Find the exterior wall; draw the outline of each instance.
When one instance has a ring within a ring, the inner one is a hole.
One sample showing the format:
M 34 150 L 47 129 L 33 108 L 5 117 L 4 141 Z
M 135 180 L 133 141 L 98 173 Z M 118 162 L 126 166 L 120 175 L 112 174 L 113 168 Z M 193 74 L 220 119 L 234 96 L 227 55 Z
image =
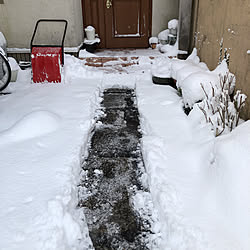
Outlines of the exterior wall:
M 179 1 L 177 0 L 153 0 L 152 7 L 153 8 L 152 13 L 152 36 L 157 36 L 159 32 L 165 29 L 167 29 L 168 25 L 168 21 L 175 18 L 178 19 L 179 11 Z
M 22 48 L 29 48 L 30 44 L 31 37 L 34 29 L 35 24 L 37 20 L 43 18 L 56 19 L 64 19 L 68 20 L 68 28 L 66 36 L 65 47 L 74 47 L 79 46 L 83 39 L 82 11 L 81 4 L 81 0 L 45 0 L 41 1 L 35 0 L 8 0 L 0 5 L 0 29 L 4 34 L 6 38 L 8 43 L 8 47 L 13 48 L 13 47 Z
M 242 114 L 245 119 L 250 119 L 250 55 L 246 53 L 250 48 L 249 40 L 250 42 L 250 0 L 195 0 L 193 7 L 193 36 L 194 38 L 192 44 L 193 46 L 197 47 L 199 55 L 202 61 L 206 62 L 210 69 L 214 69 L 218 64 L 220 44 L 222 37 L 224 41 L 224 48 L 227 48 L 230 54 L 230 71 L 236 75 L 236 85 L 237 89 L 241 89 L 248 97 L 247 104 Z

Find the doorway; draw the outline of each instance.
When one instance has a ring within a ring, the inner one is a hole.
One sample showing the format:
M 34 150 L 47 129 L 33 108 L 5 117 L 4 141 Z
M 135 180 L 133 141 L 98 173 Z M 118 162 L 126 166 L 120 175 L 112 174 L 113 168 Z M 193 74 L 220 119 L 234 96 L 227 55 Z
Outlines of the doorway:
M 152 0 L 82 0 L 83 16 L 84 27 L 90 25 L 94 26 L 101 40 L 100 48 L 148 48 L 148 40 L 151 35 L 152 19 Z

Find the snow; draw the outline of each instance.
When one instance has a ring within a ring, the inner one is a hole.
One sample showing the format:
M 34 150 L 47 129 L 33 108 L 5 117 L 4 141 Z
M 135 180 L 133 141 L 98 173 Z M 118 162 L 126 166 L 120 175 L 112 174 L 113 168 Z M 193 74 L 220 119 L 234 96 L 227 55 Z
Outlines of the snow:
M 170 59 L 166 58 L 158 58 L 153 62 L 152 71 L 152 75 L 158 77 L 166 78 L 170 78 L 171 76 L 171 64 Z
M 161 31 L 158 35 L 158 39 L 161 40 L 168 40 L 169 30 L 170 29 L 168 29 Z
M 85 48 L 84 50 L 80 50 L 79 57 L 80 58 L 85 58 L 94 57 L 98 57 L 96 54 L 88 52 L 88 50 L 87 52 Z
M 177 19 L 173 19 L 169 21 L 168 24 L 168 29 L 177 29 L 178 27 L 178 20 Z
M 84 44 L 91 45 L 96 43 L 100 43 L 101 39 L 100 41 L 100 38 L 96 38 L 92 40 L 88 40 L 86 37 L 84 40 Z
M 82 227 L 84 220 L 75 208 L 77 204 L 77 189 L 76 185 L 79 174 L 81 155 L 85 153 L 90 130 L 92 128 L 94 112 L 99 101 L 98 86 L 100 80 L 88 74 L 86 80 L 84 72 L 78 68 L 82 68 L 81 62 L 70 65 L 75 60 L 70 57 L 65 56 L 65 65 L 70 71 L 72 66 L 75 70 L 64 77 L 68 80 L 66 84 L 30 84 L 31 75 L 29 70 L 19 72 L 18 81 L 9 85 L 7 91 L 11 91 L 12 95 L 0 96 L 1 107 L 0 126 L 1 136 L 6 138 L 0 145 L 1 150 L 0 173 L 2 178 L 0 196 L 1 200 L 0 207 L 0 232 L 1 236 L 0 249 L 78 249 L 86 249 L 91 242 L 88 237 L 87 227 Z M 78 239 L 82 239 L 79 243 Z
M 56 114 L 49 111 L 34 111 L 30 113 L 22 117 L 22 118 L 9 128 L 4 131 L 3 130 L 0 134 L 0 143 L 3 144 L 12 142 L 25 140 L 41 136 L 54 131 L 59 127 L 60 117 Z M 39 124 L 43 124 L 42 128 Z
M 95 28 L 92 26 L 87 26 L 85 29 L 85 31 L 95 31 Z
M 149 44 L 158 44 L 158 38 L 156 37 L 150 37 L 149 40 Z
M 20 68 L 17 62 L 14 58 L 10 57 L 8 57 L 8 62 L 9 60 L 10 66 L 12 71 L 16 71 L 20 69 Z
M 149 182 L 153 203 L 147 204 L 148 199 L 143 191 L 134 195 L 133 203 L 139 213 L 146 203 L 157 219 L 152 231 L 157 232 L 158 245 L 154 250 L 236 250 L 248 250 L 250 243 L 250 197 L 249 171 L 250 151 L 250 122 L 244 122 L 228 134 L 215 138 L 208 125 L 204 121 L 204 116 L 196 104 L 188 117 L 183 111 L 183 100 L 172 87 L 152 84 L 151 70 L 157 70 L 158 65 L 162 66 L 162 74 L 170 73 L 188 86 L 184 91 L 193 93 L 200 98 L 200 91 L 196 88 L 202 82 L 205 87 L 218 83 L 219 73 L 225 74 L 229 70 L 222 64 L 213 71 L 209 71 L 204 63 L 200 63 L 195 51 L 187 60 L 169 59 L 163 55 L 152 65 L 151 60 L 147 60 L 150 50 L 145 50 L 148 55 L 139 59 L 139 65 L 128 66 L 124 72 L 106 73 L 102 70 L 84 66 L 84 62 L 71 56 L 65 56 L 64 83 L 56 84 L 31 84 L 31 74 L 29 70 L 19 71 L 18 80 L 8 86 L 9 95 L 0 96 L 0 148 L 1 152 L 0 167 L 0 222 L 0 249 L 17 250 L 36 249 L 41 250 L 92 249 L 84 216 L 76 209 L 77 201 L 77 187 L 82 157 L 86 155 L 88 141 L 94 122 L 95 111 L 101 101 L 100 92 L 106 87 L 134 87 L 136 91 L 142 132 L 142 150 L 147 173 L 143 178 L 145 182 Z M 195 98 L 187 94 L 188 103 L 193 104 Z

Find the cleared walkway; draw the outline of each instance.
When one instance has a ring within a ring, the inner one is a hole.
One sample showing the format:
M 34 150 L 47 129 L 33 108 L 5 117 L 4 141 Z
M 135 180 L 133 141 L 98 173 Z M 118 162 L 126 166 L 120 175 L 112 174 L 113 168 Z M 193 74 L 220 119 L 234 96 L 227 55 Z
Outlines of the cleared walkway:
M 137 192 L 141 190 L 146 191 L 146 187 L 141 184 L 140 177 L 144 171 L 144 167 L 140 149 L 140 139 L 138 111 L 136 106 L 135 95 L 133 89 L 109 89 L 104 92 L 104 97 L 102 107 L 104 113 L 97 122 L 89 150 L 89 155 L 83 165 L 83 173 L 79 191 L 84 189 L 84 194 L 80 195 L 79 207 L 82 207 L 88 223 L 89 232 L 95 249 L 100 249 L 104 250 L 109 249 L 146 249 L 150 238 L 151 230 L 150 219 L 140 217 L 138 212 L 134 209 L 132 196 Z

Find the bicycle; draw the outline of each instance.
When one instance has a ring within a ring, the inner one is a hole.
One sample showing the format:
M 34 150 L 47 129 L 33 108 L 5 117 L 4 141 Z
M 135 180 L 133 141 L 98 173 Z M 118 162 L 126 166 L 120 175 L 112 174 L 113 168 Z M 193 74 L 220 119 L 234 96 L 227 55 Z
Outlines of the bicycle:
M 7 56 L 6 56 L 4 51 L 0 46 L 0 92 L 6 88 L 10 82 L 11 78 L 11 69 Z

